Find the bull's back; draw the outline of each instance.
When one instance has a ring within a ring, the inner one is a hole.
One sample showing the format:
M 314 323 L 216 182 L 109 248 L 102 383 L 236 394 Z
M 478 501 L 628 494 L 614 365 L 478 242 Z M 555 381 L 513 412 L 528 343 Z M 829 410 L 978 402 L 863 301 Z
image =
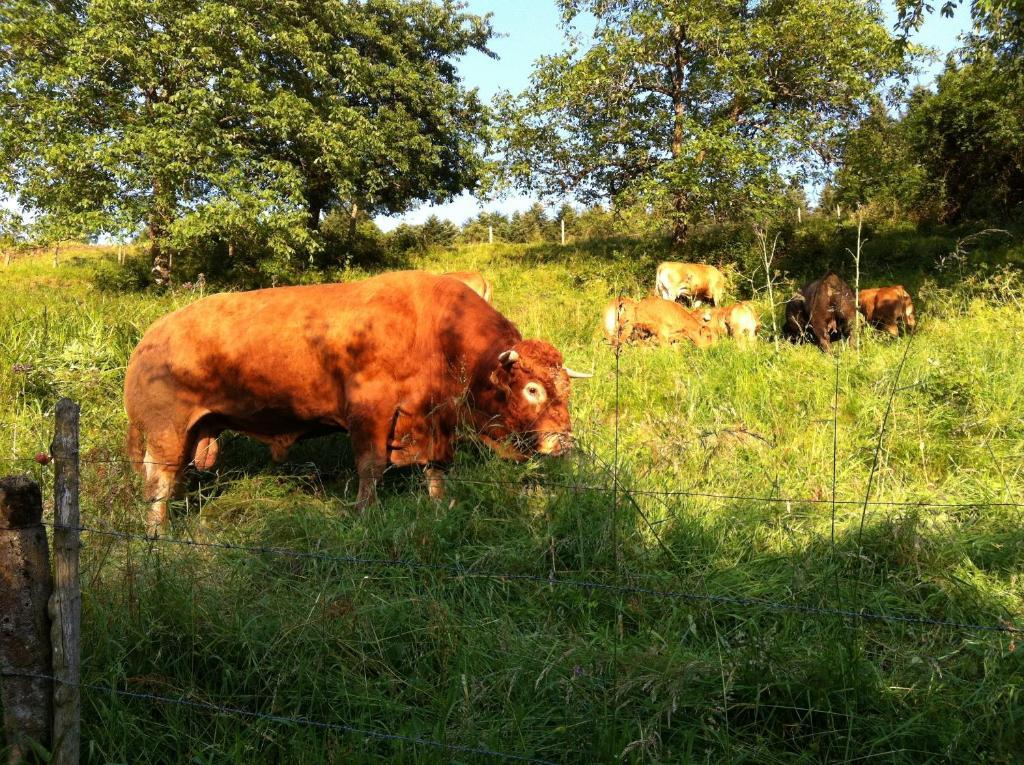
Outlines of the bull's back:
M 130 359 L 125 385 L 125 404 L 132 421 L 153 420 L 154 410 L 186 427 L 205 411 L 220 414 L 239 427 L 286 429 L 290 423 L 318 423 L 343 427 L 346 405 L 353 396 L 382 396 L 418 381 L 428 385 L 440 379 L 444 365 L 441 324 L 474 324 L 472 312 L 497 313 L 465 286 L 455 281 L 417 272 L 397 272 L 354 283 L 281 288 L 210 296 L 161 319 L 149 329 Z M 475 323 L 487 326 L 486 315 Z

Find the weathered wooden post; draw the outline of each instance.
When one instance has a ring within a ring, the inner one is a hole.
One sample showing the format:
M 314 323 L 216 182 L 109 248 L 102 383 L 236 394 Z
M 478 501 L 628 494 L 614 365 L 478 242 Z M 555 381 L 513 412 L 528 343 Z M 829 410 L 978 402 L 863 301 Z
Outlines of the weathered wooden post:
M 489 244 L 493 244 L 494 239 L 493 232 L 493 225 L 489 225 L 488 230 L 488 242 Z
M 55 765 L 78 765 L 80 728 L 80 645 L 81 599 L 79 575 L 79 523 L 79 405 L 64 397 L 57 403 L 55 435 L 51 449 L 55 468 L 55 519 L 54 532 L 55 586 L 50 606 L 53 671 L 56 682 L 54 689 L 53 754 L 51 762 Z
M 12 765 L 32 760 L 32 741 L 48 750 L 51 744 L 52 706 L 53 691 L 49 617 L 46 609 L 53 585 L 50 569 L 46 532 L 42 524 L 42 504 L 39 486 L 26 476 L 0 478 L 0 676 L 0 698 L 3 708 L 4 737 L 9 748 L 8 763 Z

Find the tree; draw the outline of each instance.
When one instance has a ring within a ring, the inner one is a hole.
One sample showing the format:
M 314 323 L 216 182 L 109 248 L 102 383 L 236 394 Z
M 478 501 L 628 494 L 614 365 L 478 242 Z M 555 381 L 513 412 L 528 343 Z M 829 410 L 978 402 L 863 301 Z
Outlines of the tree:
M 402 212 L 416 200 L 441 201 L 475 184 L 482 163 L 477 148 L 487 115 L 475 92 L 462 87 L 453 60 L 470 49 L 484 51 L 492 32 L 487 18 L 465 13 L 457 0 L 323 0 L 268 2 L 261 0 L 10 0 L 0 12 L 0 188 L 16 196 L 22 207 L 54 216 L 87 218 L 92 229 L 120 236 L 145 227 L 155 268 L 163 279 L 168 275 L 168 249 L 216 235 L 230 243 L 261 243 L 278 257 L 315 250 L 323 212 L 341 205 L 370 212 Z
M 970 63 L 958 65 L 952 62 L 938 79 L 936 93 L 922 92 L 911 102 L 905 121 L 907 133 L 911 138 L 914 153 L 941 195 L 943 206 L 941 217 L 946 220 L 975 219 L 1004 220 L 1015 214 L 1019 215 L 1024 204 L 1024 77 L 1020 71 L 1001 66 L 992 55 L 979 55 Z
M 951 17 L 959 6 L 969 6 L 973 29 L 967 38 L 967 50 L 984 49 L 1006 64 L 1018 67 L 1024 65 L 1024 6 L 1020 0 L 944 0 L 939 8 L 943 16 Z M 922 25 L 926 14 L 935 11 L 935 5 L 927 0 L 896 0 L 897 27 L 903 31 L 904 38 Z
M 597 19 L 592 45 L 584 50 L 575 42 L 565 53 L 541 59 L 527 91 L 504 99 L 501 136 L 508 174 L 514 183 L 547 196 L 573 195 L 584 203 L 625 201 L 666 211 L 672 220 L 675 239 L 681 242 L 692 225 L 708 218 L 723 219 L 773 200 L 788 176 L 818 168 L 842 129 L 861 117 L 871 96 L 905 65 L 876 3 L 853 0 L 736 0 L 720 3 L 671 0 L 559 0 L 566 22 L 585 12 Z
M 830 206 L 840 205 L 849 211 L 867 204 L 886 218 L 906 216 L 918 218 L 935 217 L 941 189 L 930 178 L 921 158 L 914 149 L 916 143 L 910 125 L 900 117 L 891 115 L 882 103 L 876 102 L 865 120 L 841 141 L 838 152 L 840 161 L 830 191 Z M 921 96 L 916 94 L 910 103 L 918 101 Z

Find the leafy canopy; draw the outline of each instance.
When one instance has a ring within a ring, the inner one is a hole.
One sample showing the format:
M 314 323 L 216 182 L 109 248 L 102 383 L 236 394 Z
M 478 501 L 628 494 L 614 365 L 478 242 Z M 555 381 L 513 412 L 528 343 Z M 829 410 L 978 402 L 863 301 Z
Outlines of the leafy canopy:
M 488 18 L 468 14 L 456 0 L 66 0 L 9 0 L 0 13 L 0 187 L 28 210 L 69 221 L 72 228 L 123 235 L 145 226 L 158 256 L 161 246 L 180 247 L 218 237 L 243 247 L 260 247 L 281 257 L 316 249 L 321 214 L 339 205 L 372 212 L 401 212 L 417 200 L 441 201 L 476 183 L 481 163 L 478 146 L 487 110 L 457 76 L 453 60 L 470 49 L 484 51 L 492 32 Z
M 571 195 L 588 204 L 603 200 L 667 211 L 674 222 L 676 239 L 682 239 L 691 225 L 710 218 L 723 219 L 771 205 L 789 178 L 821 170 L 842 130 L 862 117 L 871 98 L 904 68 L 903 58 L 875 3 L 855 0 L 747 0 L 717 3 L 670 0 L 559 0 L 567 24 L 584 12 L 597 19 L 593 39 L 586 46 L 573 37 L 566 52 L 540 59 L 527 91 L 504 99 L 501 135 L 508 177 L 519 186 L 552 197 Z

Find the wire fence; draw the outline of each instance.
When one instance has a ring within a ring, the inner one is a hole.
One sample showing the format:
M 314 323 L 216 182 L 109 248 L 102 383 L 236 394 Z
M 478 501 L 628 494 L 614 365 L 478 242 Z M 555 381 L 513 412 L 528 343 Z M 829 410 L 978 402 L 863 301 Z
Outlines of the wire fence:
M 552 575 L 545 576 L 520 572 L 479 569 L 465 565 L 429 562 L 402 558 L 378 558 L 285 548 L 147 535 L 86 526 L 71 527 L 45 522 L 46 527 L 141 543 L 148 546 L 161 544 L 207 550 L 218 550 L 243 553 L 256 556 L 273 556 L 342 564 L 370 569 L 396 568 L 437 572 L 464 579 L 490 579 L 505 582 L 530 582 L 548 586 L 564 586 L 586 590 L 598 590 L 626 595 L 638 595 L 702 603 L 758 608 L 776 611 L 790 611 L 849 620 L 889 622 L 983 632 L 999 632 L 1024 635 L 1024 629 L 1008 624 L 979 624 L 896 614 L 885 614 L 868 611 L 820 607 L 755 598 L 661 589 L 563 577 Z M 617 574 L 627 580 L 640 575 L 635 572 L 620 570 Z M 0 531 L 17 530 L 0 527 Z
M 583 577 L 495 569 L 471 564 L 436 562 L 400 557 L 378 557 L 211 540 L 158 537 L 92 524 L 69 526 L 45 522 L 49 528 L 138 544 L 151 552 L 159 544 L 189 549 L 322 562 L 369 570 L 394 569 L 429 572 L 460 580 L 486 580 L 607 593 L 620 599 L 616 608 L 621 620 L 622 597 L 632 596 L 685 602 L 713 608 L 754 609 L 769 612 L 787 612 L 852 624 L 883 623 L 985 634 L 1024 635 L 1009 613 L 999 624 L 819 605 L 707 591 L 706 582 L 702 591 L 630 584 L 649 575 L 623 567 L 618 533 L 620 505 L 630 502 L 660 546 L 667 550 L 655 527 L 661 521 L 650 521 L 635 498 L 650 498 L 663 504 L 674 499 L 692 499 L 723 503 L 831 506 L 831 540 L 834 548 L 837 507 L 861 508 L 857 545 L 862 545 L 865 517 L 869 508 L 952 511 L 991 508 L 1024 509 L 1024 503 L 987 497 L 956 501 L 945 498 L 887 500 L 870 498 L 879 455 L 894 399 L 906 386 L 899 386 L 900 373 L 912 347 L 909 340 L 890 389 L 885 416 L 880 426 L 867 491 L 862 499 L 838 497 L 838 438 L 840 361 L 837 353 L 833 415 L 831 496 L 802 497 L 709 491 L 702 488 L 651 489 L 626 485 L 621 476 L 619 420 L 619 347 L 615 348 L 615 396 L 612 464 L 606 464 L 595 452 L 587 455 L 594 466 L 605 472 L 608 482 L 553 480 L 534 475 L 516 479 L 487 479 L 448 475 L 447 483 L 508 488 L 531 486 L 567 493 L 592 492 L 608 496 L 614 558 L 614 581 Z M 80 683 L 77 688 L 97 694 L 113 694 L 131 700 L 180 707 L 207 713 L 324 730 L 380 741 L 427 747 L 446 752 L 520 762 L 548 763 L 552 761 L 481 746 L 472 746 L 298 716 L 281 715 L 196 700 L 185 695 L 170 696 L 93 683 Z M 179 467 L 176 463 L 111 458 L 81 458 L 82 465 L 158 466 Z M 17 465 L 46 464 L 46 456 L 28 457 L 0 457 L 0 464 Z M 57 677 L 0 671 L 0 677 L 41 679 L 59 683 Z M 617 686 L 620 639 L 612 643 L 612 668 Z M 864 569 L 861 561 L 858 584 Z

